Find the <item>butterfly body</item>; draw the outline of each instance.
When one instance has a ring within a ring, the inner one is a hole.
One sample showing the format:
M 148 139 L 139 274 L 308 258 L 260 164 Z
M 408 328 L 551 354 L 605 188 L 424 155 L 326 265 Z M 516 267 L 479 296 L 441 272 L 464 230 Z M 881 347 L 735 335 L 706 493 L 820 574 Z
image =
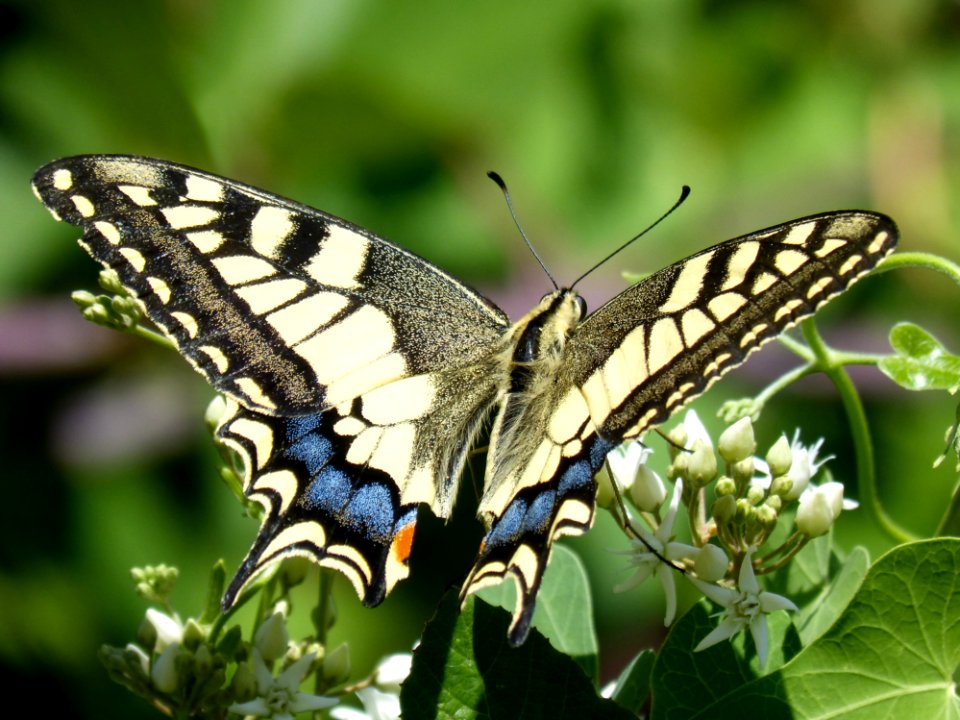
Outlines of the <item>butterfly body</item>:
M 83 247 L 105 266 L 113 268 L 145 313 L 228 401 L 216 434 L 243 459 L 245 492 L 266 508 L 259 535 L 224 597 L 227 607 L 258 572 L 276 560 L 298 553 L 344 573 L 367 605 L 377 605 L 406 575 L 419 505 L 426 504 L 438 517 L 449 517 L 466 455 L 488 417 L 492 422 L 480 514 L 489 528 L 462 593 L 512 577 L 521 591 L 509 638 L 516 644 L 525 638 L 552 543 L 559 535 L 584 533 L 593 521 L 596 472 L 611 448 L 661 422 L 759 346 L 851 284 L 894 247 L 897 227 L 887 217 L 858 210 L 816 215 L 728 241 L 661 270 L 587 316 L 582 299 L 570 288 L 553 291 L 516 323 L 483 297 L 425 260 L 347 221 L 240 183 L 165 161 L 126 156 L 83 156 L 54 162 L 36 172 L 34 190 L 54 215 L 84 228 Z

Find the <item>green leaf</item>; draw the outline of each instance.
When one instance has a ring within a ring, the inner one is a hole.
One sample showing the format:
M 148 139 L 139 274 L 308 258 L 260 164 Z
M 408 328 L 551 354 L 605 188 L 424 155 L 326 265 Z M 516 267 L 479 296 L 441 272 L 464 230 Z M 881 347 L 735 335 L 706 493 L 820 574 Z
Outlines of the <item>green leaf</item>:
M 593 617 L 592 602 L 588 577 L 581 561 L 575 553 L 565 546 L 558 545 L 554 548 L 537 597 L 537 603 L 531 624 L 540 631 L 558 651 L 574 658 L 595 682 L 598 677 L 598 647 Z M 496 586 L 483 589 L 478 595 L 490 604 L 512 611 L 516 601 L 516 590 L 514 581 L 505 581 Z
M 651 649 L 643 649 L 620 674 L 611 697 L 619 704 L 634 713 L 639 714 L 650 692 L 650 677 L 657 654 Z
M 803 645 L 807 646 L 826 631 L 840 616 L 849 604 L 864 580 L 869 568 L 869 554 L 865 548 L 857 546 L 843 560 L 836 575 L 823 586 L 820 594 L 804 606 L 794 618 L 794 622 L 799 630 Z
M 878 364 L 880 370 L 898 384 L 909 390 L 950 389 L 960 385 L 960 357 L 950 353 L 930 334 L 915 324 L 909 323 L 899 323 L 890 332 L 890 344 L 897 354 L 882 358 Z
M 410 675 L 401 689 L 401 710 L 405 720 L 428 718 L 467 720 L 474 718 L 558 719 L 605 718 L 628 720 L 634 716 L 611 700 L 599 697 L 593 683 L 574 660 L 557 651 L 535 628 L 522 646 L 513 649 L 506 640 L 510 614 L 471 596 L 459 613 L 457 593 L 451 591 L 443 599 L 435 617 L 428 624 L 420 643 L 415 651 Z
M 960 540 L 944 539 L 901 545 L 880 558 L 868 573 L 852 601 L 828 631 L 781 669 L 760 678 L 750 671 L 734 644 L 727 642 L 684 658 L 685 645 L 669 637 L 654 668 L 652 718 L 707 717 L 821 718 L 834 717 L 871 719 L 878 717 L 960 718 L 960 709 L 953 678 L 960 661 Z M 683 634 L 709 631 L 713 624 L 699 606 L 675 628 Z

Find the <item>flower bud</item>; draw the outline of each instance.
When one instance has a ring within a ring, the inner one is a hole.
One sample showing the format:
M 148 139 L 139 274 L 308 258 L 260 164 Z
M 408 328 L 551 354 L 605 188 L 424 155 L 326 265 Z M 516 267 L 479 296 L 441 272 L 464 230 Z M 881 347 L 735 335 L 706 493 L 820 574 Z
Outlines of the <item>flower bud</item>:
M 323 671 L 323 676 L 333 684 L 338 684 L 344 681 L 349 677 L 351 670 L 351 662 L 350 651 L 348 643 L 344 642 L 330 652 L 326 653 L 322 663 Z
M 694 443 L 688 466 L 687 477 L 691 484 L 693 489 L 698 489 L 706 485 L 717 474 L 717 462 L 711 446 L 698 438 Z
M 680 453 L 679 448 L 687 447 L 688 433 L 683 424 L 679 424 L 670 431 L 667 435 L 667 437 L 670 442 L 670 446 L 669 450 L 672 456 Z
M 690 453 L 686 452 L 679 452 L 673 459 L 667 470 L 667 475 L 668 479 L 673 480 L 687 478 L 689 474 Z
M 195 650 L 206 638 L 208 632 L 197 621 L 192 618 L 188 618 L 183 630 L 182 644 L 191 650 Z
M 755 465 L 753 457 L 749 457 L 733 464 L 731 468 L 732 474 L 735 480 L 743 484 L 745 484 L 753 478 L 755 471 Z
M 757 506 L 764 500 L 766 493 L 763 488 L 756 486 L 751 486 L 747 492 L 746 498 L 752 506 Z
M 734 480 L 727 476 L 723 476 L 718 479 L 714 489 L 715 495 L 718 497 L 726 495 L 735 495 L 736 491 L 736 484 Z
M 744 523 L 748 521 L 752 515 L 753 509 L 753 504 L 746 498 L 740 498 L 736 500 L 736 507 L 735 520 L 739 523 Z
M 725 494 L 717 498 L 712 507 L 711 514 L 718 524 L 724 524 L 729 522 L 737 515 L 737 501 L 732 494 Z
M 142 648 L 137 645 L 132 643 L 128 643 L 122 652 L 124 661 L 128 667 L 133 666 L 139 668 L 144 678 L 149 675 L 149 658 Z M 118 661 L 115 665 L 121 665 Z
M 789 477 L 790 476 L 783 475 L 775 477 L 772 481 L 769 491 L 771 496 L 776 496 L 788 499 L 792 492 L 793 482 Z
M 772 477 L 782 476 L 789 472 L 792 462 L 792 453 L 790 443 L 785 435 L 781 435 L 779 439 L 772 445 L 766 456 L 766 460 Z
M 597 492 L 595 501 L 598 506 L 605 509 L 609 509 L 615 504 L 615 494 L 612 485 L 613 481 L 611 477 L 606 464 L 605 463 L 595 477 L 597 484 Z
M 764 503 L 755 508 L 756 518 L 757 522 L 766 530 L 772 529 L 776 524 L 778 516 L 777 510 L 769 504 Z
M 154 687 L 165 693 L 171 693 L 176 690 L 178 683 L 176 660 L 180 647 L 176 642 L 167 646 L 153 662 L 150 674 Z
M 712 544 L 707 544 L 701 548 L 694 562 L 694 569 L 698 578 L 707 582 L 716 582 L 726 575 L 729 563 L 729 559 L 725 551 L 719 546 Z
M 830 528 L 835 518 L 830 498 L 818 488 L 801 496 L 795 519 L 797 530 L 811 537 L 815 537 L 825 534 Z
M 771 495 L 764 500 L 764 504 L 774 509 L 775 512 L 779 512 L 781 510 L 783 501 L 780 496 L 776 495 Z
M 238 664 L 230 684 L 232 690 L 235 698 L 241 702 L 249 700 L 257 696 L 257 687 L 255 675 L 248 662 L 243 662 Z
M 183 626 L 175 619 L 153 608 L 149 608 L 146 612 L 146 618 L 154 628 L 156 632 L 155 652 L 162 652 L 168 645 L 175 643 L 180 644 L 183 639 Z
M 661 506 L 666 497 L 666 489 L 664 483 L 657 474 L 646 465 L 641 465 L 638 469 L 635 482 L 627 490 L 628 496 L 633 504 L 641 511 L 652 512 Z
M 756 451 L 756 445 L 752 423 L 749 417 L 742 417 L 722 432 L 717 445 L 720 456 L 728 463 L 737 463 L 751 456 Z
M 266 663 L 270 663 L 284 656 L 287 650 L 289 638 L 286 626 L 286 618 L 279 612 L 275 612 L 262 623 L 257 629 L 254 636 L 254 643 Z

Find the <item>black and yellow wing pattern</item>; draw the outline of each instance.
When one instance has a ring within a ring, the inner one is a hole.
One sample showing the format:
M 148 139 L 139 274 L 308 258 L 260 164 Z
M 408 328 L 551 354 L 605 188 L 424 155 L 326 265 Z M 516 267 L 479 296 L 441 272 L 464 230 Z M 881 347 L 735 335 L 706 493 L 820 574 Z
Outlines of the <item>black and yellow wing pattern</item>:
M 586 317 L 583 300 L 570 288 L 549 293 L 531 312 L 513 324 L 496 306 L 436 266 L 349 222 L 240 183 L 169 162 L 133 156 L 79 156 L 42 167 L 34 177 L 34 191 L 55 217 L 84 228 L 81 245 L 106 267 L 113 268 L 145 313 L 228 401 L 216 434 L 243 459 L 245 492 L 266 508 L 259 534 L 223 599 L 227 607 L 263 567 L 290 554 L 304 555 L 347 576 L 366 605 L 377 605 L 407 573 L 419 505 L 426 504 L 438 517 L 449 517 L 466 454 L 485 420 L 493 416 L 480 512 L 488 529 L 462 595 L 510 577 L 520 590 L 509 638 L 515 645 L 525 639 L 553 540 L 562 535 L 584 533 L 593 522 L 596 473 L 610 449 L 656 425 L 769 340 L 862 276 L 895 247 L 898 232 L 890 218 L 870 212 L 844 211 L 811 216 L 722 243 L 649 276 Z

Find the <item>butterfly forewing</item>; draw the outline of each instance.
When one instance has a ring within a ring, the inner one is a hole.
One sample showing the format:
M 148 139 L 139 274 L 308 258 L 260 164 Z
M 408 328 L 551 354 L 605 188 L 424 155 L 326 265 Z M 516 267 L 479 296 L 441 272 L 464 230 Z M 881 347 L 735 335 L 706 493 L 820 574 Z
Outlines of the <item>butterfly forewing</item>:
M 81 244 L 95 259 L 115 270 L 149 317 L 228 401 L 216 433 L 242 459 L 245 491 L 266 508 L 259 535 L 224 597 L 227 606 L 266 565 L 291 554 L 305 555 L 346 575 L 366 604 L 375 606 L 406 574 L 418 505 L 427 504 L 439 517 L 449 516 L 465 456 L 489 410 L 497 406 L 480 513 L 489 529 L 463 589 L 463 596 L 508 577 L 518 584 L 519 598 L 509 636 L 514 645 L 525 639 L 553 541 L 563 534 L 583 534 L 593 522 L 596 474 L 610 449 L 665 419 L 755 349 L 850 285 L 893 249 L 897 227 L 885 216 L 852 210 L 812 216 L 722 243 L 655 273 L 580 322 L 580 300 L 572 290 L 558 290 L 513 326 L 492 303 L 424 260 L 344 220 L 234 181 L 164 161 L 127 156 L 82 156 L 51 163 L 36 173 L 33 189 L 56 217 L 84 228 Z

